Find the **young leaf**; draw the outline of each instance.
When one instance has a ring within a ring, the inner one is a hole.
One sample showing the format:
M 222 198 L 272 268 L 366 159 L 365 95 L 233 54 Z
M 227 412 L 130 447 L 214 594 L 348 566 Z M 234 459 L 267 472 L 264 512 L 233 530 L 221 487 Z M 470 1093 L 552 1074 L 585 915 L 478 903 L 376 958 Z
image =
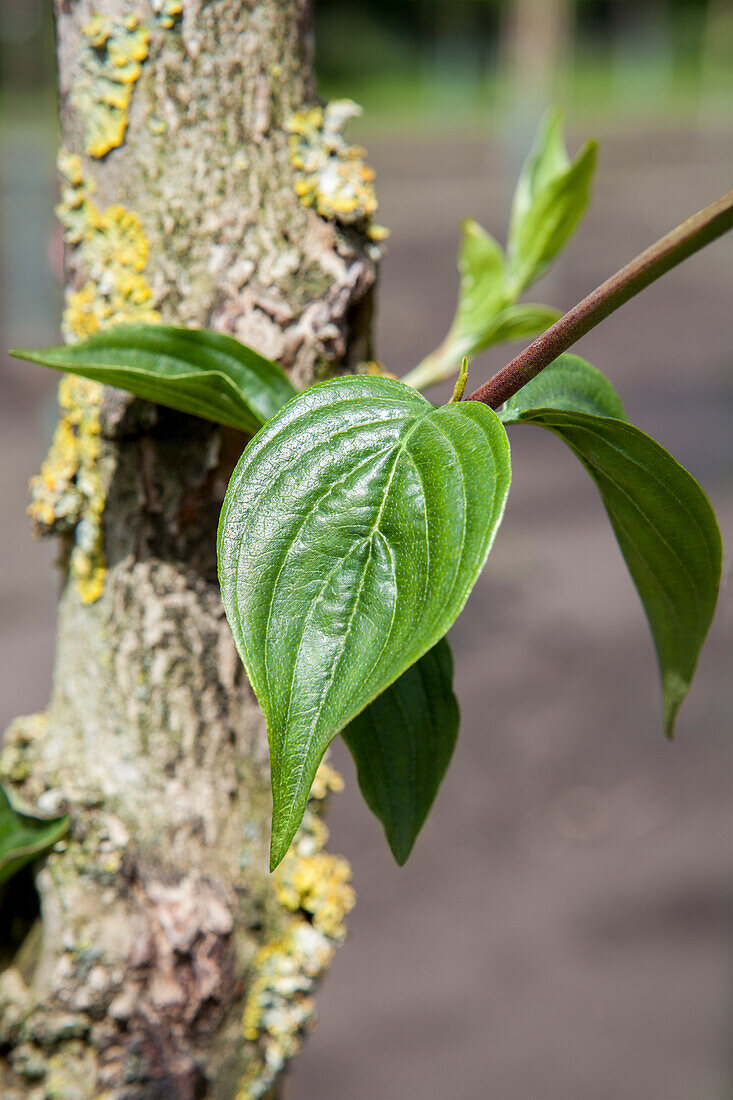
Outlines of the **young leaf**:
M 687 694 L 715 608 L 722 565 L 721 538 L 713 510 L 700 485 L 669 453 L 643 432 L 626 422 L 621 403 L 609 381 L 589 364 L 575 355 L 564 355 L 519 391 L 499 412 L 504 424 L 535 423 L 555 432 L 569 445 L 596 482 L 623 555 L 640 596 L 651 627 L 661 671 L 665 730 L 671 738 L 678 709 Z
M 487 323 L 505 303 L 503 290 L 504 258 L 502 250 L 494 238 L 473 219 L 468 218 L 463 221 L 458 258 L 458 267 L 460 278 L 458 306 L 446 342 L 451 348 L 450 358 L 457 360 L 473 352 L 476 345 L 481 343 Z
M 597 158 L 597 142 L 587 142 L 573 162 L 568 159 L 562 136 L 562 115 L 555 110 L 549 114 L 538 135 L 537 141 L 522 170 L 514 195 L 507 248 L 508 281 L 514 288 L 514 298 L 530 284 L 538 279 L 572 234 L 580 221 L 587 206 Z
M 449 331 L 442 344 L 405 378 L 405 382 L 418 388 L 425 384 L 432 384 L 451 375 L 464 356 L 472 357 L 488 347 L 502 341 L 534 336 L 543 331 L 559 318 L 560 312 L 549 307 L 531 304 L 515 305 L 514 300 L 520 291 L 516 288 L 507 289 L 504 257 L 500 245 L 476 222 L 470 218 L 464 220 L 458 258 L 460 279 L 457 309 Z
M 499 311 L 485 334 L 486 342 L 475 347 L 474 354 L 486 347 L 497 343 L 533 337 L 541 333 L 557 321 L 561 315 L 560 311 L 540 304 L 524 304 L 509 305 Z
M 400 866 L 405 863 L 433 803 L 451 758 L 458 735 L 459 719 L 458 703 L 452 689 L 453 660 L 448 640 L 442 639 L 354 719 L 342 733 L 356 765 L 359 784 L 366 803 L 383 825 L 391 851 Z
M 16 811 L 12 806 L 4 789 L 0 785 L 0 887 L 24 866 L 50 848 L 65 835 L 69 826 L 68 815 L 53 819 L 42 819 Z
M 252 434 L 283 405 L 295 395 L 296 391 L 281 368 L 230 336 L 206 330 L 198 330 L 151 324 L 126 324 L 107 329 L 78 344 L 40 349 L 14 349 L 11 355 L 56 369 L 69 372 L 126 390 L 142 398 Z
M 293 400 L 270 421 L 248 445 L 232 477 L 221 512 L 218 543 L 220 583 L 226 612 L 236 643 L 268 722 L 273 790 L 272 867 L 282 859 L 301 820 L 314 774 L 329 742 L 346 724 L 443 636 L 458 615 L 481 570 L 502 517 L 510 480 L 509 451 L 505 432 L 494 412 L 476 402 L 455 403 L 437 409 L 412 389 L 391 379 L 355 377 L 319 384 Z

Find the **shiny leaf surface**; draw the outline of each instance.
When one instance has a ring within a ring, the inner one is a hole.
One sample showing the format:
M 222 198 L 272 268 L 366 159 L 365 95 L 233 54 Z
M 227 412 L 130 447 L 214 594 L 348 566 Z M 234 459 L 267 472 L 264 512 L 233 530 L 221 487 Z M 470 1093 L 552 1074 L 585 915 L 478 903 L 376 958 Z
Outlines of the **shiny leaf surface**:
M 548 367 L 505 405 L 499 414 L 504 424 L 534 423 L 555 432 L 568 444 L 596 482 L 614 531 L 650 623 L 661 671 L 665 730 L 671 738 L 677 713 L 688 691 L 715 609 L 721 573 L 722 545 L 715 515 L 706 495 L 692 476 L 661 445 L 627 422 L 616 391 L 600 372 L 577 356 L 565 355 Z
M 81 343 L 41 349 L 15 349 L 14 356 L 120 388 L 148 400 L 252 434 L 297 392 L 281 368 L 230 336 L 206 330 L 197 330 L 152 324 L 129 324 L 110 328 Z
M 447 639 L 440 640 L 350 723 L 342 734 L 356 765 L 359 785 L 367 805 L 383 825 L 390 848 L 398 864 L 405 863 L 434 801 L 455 747 L 459 725 L 459 707 L 452 688 L 453 660 Z
M 231 479 L 222 510 L 219 529 L 219 574 L 225 609 L 239 651 L 267 720 L 273 788 L 272 866 L 281 860 L 300 822 L 315 772 L 330 739 L 444 635 L 459 613 L 485 561 L 503 513 L 510 480 L 508 440 L 495 413 L 474 401 L 436 408 L 409 387 L 390 379 L 355 377 L 318 384 L 288 404 L 249 443 Z

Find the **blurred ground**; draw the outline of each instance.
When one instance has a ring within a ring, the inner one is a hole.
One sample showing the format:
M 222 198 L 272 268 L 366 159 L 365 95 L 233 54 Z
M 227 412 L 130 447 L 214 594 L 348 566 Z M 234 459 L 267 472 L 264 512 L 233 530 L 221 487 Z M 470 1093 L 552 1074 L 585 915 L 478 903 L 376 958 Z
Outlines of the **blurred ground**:
M 360 803 L 350 760 L 338 744 L 334 754 L 348 787 L 332 804 L 332 848 L 349 856 L 359 897 L 346 946 L 338 953 L 318 999 L 322 1023 L 293 1070 L 287 1100 L 727 1100 L 733 1093 L 730 1069 L 731 797 L 730 578 L 673 746 L 663 740 L 655 662 L 645 620 L 591 483 L 561 442 L 531 427 L 513 429 L 514 486 L 504 526 L 478 588 L 452 633 L 464 726 L 455 759 L 428 825 L 406 869 L 394 867 L 378 827 Z M 719 242 L 629 304 L 577 347 L 617 383 L 631 418 L 661 441 L 702 481 L 730 532 L 731 249 Z M 379 356 L 392 370 L 403 372 L 440 340 L 456 301 L 455 252 L 459 220 L 469 213 L 502 238 L 517 153 L 476 136 L 370 138 L 370 159 L 379 172 L 380 219 L 394 231 L 383 267 L 378 324 Z M 531 296 L 566 308 L 645 245 L 730 186 L 723 132 L 669 129 L 604 140 L 594 209 L 558 267 Z M 51 547 L 31 542 L 24 514 L 26 481 L 39 467 L 52 421 L 55 380 L 39 368 L 1 361 L 0 504 L 3 567 L 0 573 L 0 724 L 45 705 L 51 672 L 55 586 Z M 54 291 L 45 269 L 52 194 L 51 158 L 17 135 L 12 173 L 4 157 L 0 199 L 0 231 L 3 241 L 2 344 L 54 340 Z M 500 351 L 471 369 L 475 385 L 509 357 Z M 45 304 L 28 313 L 28 294 Z

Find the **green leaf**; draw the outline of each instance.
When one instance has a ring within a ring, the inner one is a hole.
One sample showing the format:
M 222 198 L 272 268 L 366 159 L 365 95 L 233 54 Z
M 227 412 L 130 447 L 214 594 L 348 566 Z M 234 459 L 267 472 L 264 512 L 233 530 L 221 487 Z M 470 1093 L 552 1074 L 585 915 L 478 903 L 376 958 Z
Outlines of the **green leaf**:
M 499 412 L 500 419 L 506 424 L 519 423 L 524 416 L 537 410 L 551 409 L 586 413 L 595 416 L 627 420 L 624 408 L 616 390 L 606 376 L 589 362 L 574 354 L 566 353 L 551 363 L 513 397 L 506 402 Z
M 513 201 L 507 249 L 507 269 L 515 297 L 526 287 L 539 278 L 575 230 L 587 207 L 597 159 L 597 142 L 587 142 L 573 162 L 568 159 L 562 136 L 562 114 L 553 110 L 541 127 L 534 147 L 521 172 Z
M 354 719 L 342 733 L 356 765 L 359 784 L 366 803 L 383 825 L 391 851 L 400 866 L 405 863 L 433 803 L 451 758 L 457 739 L 459 723 L 458 703 L 452 689 L 453 660 L 448 640 L 442 639 Z
M 688 691 L 714 612 L 721 575 L 722 549 L 720 534 L 712 507 L 697 481 L 659 444 L 626 421 L 621 403 L 611 384 L 596 369 L 577 356 L 565 355 L 549 366 L 505 405 L 499 414 L 504 424 L 536 423 L 556 433 L 568 444 L 595 480 L 618 541 L 650 623 L 661 671 L 665 730 L 671 738 L 677 713 Z
M 232 477 L 220 516 L 218 551 L 222 596 L 235 641 L 267 720 L 273 789 L 272 867 L 282 859 L 301 820 L 314 774 L 330 740 L 443 636 L 458 615 L 481 570 L 502 517 L 511 475 L 507 437 L 496 415 L 478 402 L 455 403 L 436 409 L 412 388 L 392 379 L 355 377 L 318 384 L 288 404 L 249 443 Z
M 16 357 L 124 389 L 142 398 L 209 420 L 234 427 L 251 434 L 297 393 L 281 368 L 230 336 L 215 332 L 151 324 L 127 324 L 110 328 L 78 344 L 40 349 L 15 349 L 10 353 Z
M 68 814 L 54 819 L 43 819 L 22 813 L 13 808 L 3 787 L 0 785 L 0 885 L 4 884 L 25 865 L 49 849 L 67 833 L 69 825 Z
M 441 345 L 403 380 L 419 389 L 422 384 L 432 384 L 451 375 L 464 356 L 471 357 L 499 342 L 538 335 L 561 316 L 558 311 L 546 306 L 532 304 L 518 305 L 512 304 L 519 291 L 507 292 L 503 252 L 492 236 L 471 218 L 463 221 L 458 263 L 460 278 L 458 306 L 449 332 Z
M 460 277 L 458 305 L 446 342 L 450 347 L 449 357 L 454 361 L 458 361 L 465 355 L 470 355 L 483 340 L 487 324 L 504 304 L 503 282 L 504 268 L 503 252 L 492 236 L 488 233 L 472 218 L 463 220 L 458 259 L 458 268 Z
M 477 352 L 492 344 L 537 336 L 557 321 L 561 315 L 560 311 L 547 306 L 527 303 L 527 304 L 510 305 L 501 310 L 496 316 L 491 327 L 487 332 L 488 341 L 474 349 Z

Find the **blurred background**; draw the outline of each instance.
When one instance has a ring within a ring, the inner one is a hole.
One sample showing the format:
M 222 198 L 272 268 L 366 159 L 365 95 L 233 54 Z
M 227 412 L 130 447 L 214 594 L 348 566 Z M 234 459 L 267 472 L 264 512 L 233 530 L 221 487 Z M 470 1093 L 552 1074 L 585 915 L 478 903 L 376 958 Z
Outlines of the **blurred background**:
M 351 762 L 337 742 L 334 754 L 348 785 L 331 809 L 332 848 L 349 856 L 359 897 L 347 945 L 338 953 L 318 998 L 322 1023 L 292 1071 L 287 1100 L 731 1100 L 731 943 L 733 921 L 730 568 L 716 619 L 672 746 L 662 736 L 656 666 L 646 622 L 593 487 L 569 451 L 546 432 L 513 429 L 514 486 L 507 515 L 483 578 L 452 634 L 464 725 L 456 756 L 428 824 L 404 870 L 394 867 L 377 825 L 360 803 Z M 396 374 L 409 369 L 443 338 L 456 304 L 455 256 L 460 219 L 469 214 L 504 241 L 513 182 L 542 113 L 551 102 L 564 104 L 571 152 L 589 135 L 602 139 L 595 202 L 580 231 L 531 298 L 566 309 L 638 251 L 731 186 L 733 7 L 720 0 L 315 0 L 321 94 L 355 98 L 366 110 L 352 130 L 377 170 L 381 221 L 392 230 L 382 271 L 377 328 L 379 358 Z M 53 31 L 48 0 L 0 0 L 0 517 L 0 729 L 16 715 L 43 708 L 49 693 L 57 586 L 53 546 L 32 542 L 24 515 L 27 479 L 39 468 L 55 418 L 55 379 L 40 368 L 8 360 L 5 347 L 58 340 L 60 239 L 51 213 L 56 194 Z M 651 288 L 583 340 L 577 350 L 612 377 L 634 421 L 674 452 L 708 490 L 727 534 L 731 528 L 731 247 L 719 241 Z M 515 352 L 503 347 L 474 362 L 471 380 L 477 385 Z

